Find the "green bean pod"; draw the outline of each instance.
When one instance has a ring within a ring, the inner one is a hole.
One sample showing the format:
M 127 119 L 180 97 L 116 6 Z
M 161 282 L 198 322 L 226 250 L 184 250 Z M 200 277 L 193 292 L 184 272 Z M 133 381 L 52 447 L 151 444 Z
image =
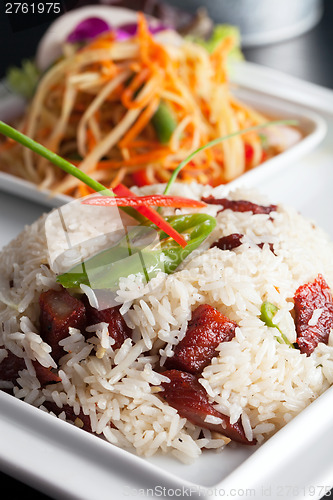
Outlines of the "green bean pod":
M 153 126 L 157 134 L 159 141 L 163 144 L 168 144 L 173 133 L 177 126 L 177 122 L 173 113 L 169 105 L 163 101 L 161 101 L 157 110 L 151 120 Z

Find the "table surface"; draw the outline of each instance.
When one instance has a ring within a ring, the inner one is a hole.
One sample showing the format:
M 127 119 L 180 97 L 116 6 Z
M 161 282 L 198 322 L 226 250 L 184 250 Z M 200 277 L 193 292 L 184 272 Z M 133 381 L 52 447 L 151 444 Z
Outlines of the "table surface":
M 333 64 L 331 48 L 333 47 L 333 0 L 324 0 L 324 11 L 322 19 L 317 26 L 307 33 L 291 40 L 269 45 L 244 49 L 244 53 L 246 60 L 268 66 L 305 80 L 333 89 Z M 0 78 L 4 75 L 6 67 L 11 64 L 17 64 L 24 58 L 33 56 L 35 48 L 40 37 L 47 27 L 45 24 L 13 33 L 4 13 L 0 11 Z M 17 227 L 24 224 L 29 224 L 45 211 L 45 207 L 21 199 L 14 202 L 11 196 L 0 192 L 0 224 L 1 232 L 6 234 L 6 240 L 17 235 Z M 4 491 L 10 491 L 12 499 L 30 495 L 36 500 L 47 500 L 49 497 L 18 481 L 5 474 L 0 473 L 0 480 Z M 0 241 L 0 246 L 5 242 Z

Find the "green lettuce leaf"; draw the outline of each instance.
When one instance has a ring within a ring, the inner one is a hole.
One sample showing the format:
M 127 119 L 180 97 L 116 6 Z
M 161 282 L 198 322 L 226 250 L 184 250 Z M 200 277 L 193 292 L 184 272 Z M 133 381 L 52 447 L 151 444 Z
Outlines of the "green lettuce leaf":
M 233 60 L 243 60 L 244 58 L 240 48 L 240 41 L 241 41 L 239 29 L 235 26 L 230 25 L 226 24 L 219 24 L 214 27 L 213 33 L 210 38 L 206 40 L 207 39 L 196 37 L 187 37 L 196 43 L 206 48 L 209 53 L 212 53 L 219 44 L 223 39 L 230 36 L 234 38 L 235 42 L 235 47 L 230 51 L 229 58 Z
M 21 67 L 10 67 L 7 71 L 6 76 L 7 82 L 11 90 L 16 93 L 20 95 L 26 99 L 30 99 L 34 94 L 40 76 L 40 72 L 37 67 L 33 61 L 28 59 L 21 62 Z

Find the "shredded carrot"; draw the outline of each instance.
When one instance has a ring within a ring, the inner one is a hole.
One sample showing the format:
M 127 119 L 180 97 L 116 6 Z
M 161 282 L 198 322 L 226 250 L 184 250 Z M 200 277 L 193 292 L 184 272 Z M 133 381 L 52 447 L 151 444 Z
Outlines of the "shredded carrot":
M 90 193 L 88 188 L 86 184 L 82 183 L 81 182 L 78 186 L 78 190 L 79 190 L 80 197 L 84 197 L 89 195 L 92 193 Z
M 148 104 L 156 95 L 162 79 L 161 75 L 155 75 L 146 85 L 148 89 L 143 96 L 134 98 L 132 97 L 140 86 L 140 82 L 144 83 L 148 77 L 146 77 L 146 72 L 149 76 L 149 70 L 144 69 L 141 73 L 137 75 L 131 83 L 123 93 L 121 99 L 122 104 L 128 109 L 133 109 L 142 108 Z
M 88 152 L 92 151 L 96 145 L 97 143 L 95 136 L 90 127 L 89 129 L 88 127 L 87 132 L 87 148 Z
M 157 63 L 160 68 L 164 68 L 168 65 L 169 57 L 167 52 L 161 44 L 156 43 L 151 34 L 149 30 L 148 24 L 143 14 L 139 13 L 138 17 L 138 21 L 137 38 L 139 43 L 140 49 L 140 54 L 142 61 L 146 66 L 152 68 L 150 69 L 156 70 Z
M 115 169 L 119 168 L 123 166 L 140 165 L 151 162 L 157 161 L 163 158 L 165 158 L 166 154 L 166 149 L 162 150 L 152 151 L 148 153 L 134 156 L 126 160 L 119 161 L 107 160 L 103 160 L 97 163 L 97 169 Z M 167 151 L 170 152 L 169 148 Z
M 230 51 L 234 45 L 234 41 L 232 37 L 227 37 L 223 39 L 213 52 L 210 58 L 214 68 L 214 80 L 219 83 L 225 83 L 227 80 L 227 70 L 226 63 L 227 55 Z
M 10 149 L 16 145 L 17 143 L 13 140 L 9 138 L 8 138 L 0 144 L 0 152 L 6 151 Z
M 154 172 L 155 176 L 157 182 L 165 183 L 168 182 L 171 176 L 171 174 L 166 170 L 161 169 L 157 168 L 154 168 Z
M 120 169 L 119 170 L 118 172 L 110 184 L 109 188 L 110 187 L 113 190 L 118 184 L 122 183 L 127 173 L 128 169 L 125 167 L 124 167 Z
M 115 36 L 113 32 L 106 32 L 108 33 L 103 33 L 100 35 L 86 46 L 81 49 L 81 52 L 100 49 L 110 49 L 111 46 L 115 39 Z
M 132 80 L 128 86 L 123 93 L 121 99 L 123 106 L 129 109 L 136 107 L 142 107 L 133 101 L 133 96 L 144 83 L 146 82 L 150 75 L 150 72 L 148 68 L 145 68 L 139 72 Z
M 156 111 L 159 105 L 159 98 L 154 98 L 148 105 L 141 114 L 137 120 L 132 127 L 126 134 L 123 138 L 119 143 L 119 148 L 127 147 L 131 140 L 135 139 L 139 134 L 147 125 Z
M 165 149 L 165 146 L 161 145 L 162 144 L 158 142 L 153 140 L 144 140 L 139 139 L 128 142 L 127 147 L 129 149 L 138 148 L 155 149 L 153 150 L 160 149 Z

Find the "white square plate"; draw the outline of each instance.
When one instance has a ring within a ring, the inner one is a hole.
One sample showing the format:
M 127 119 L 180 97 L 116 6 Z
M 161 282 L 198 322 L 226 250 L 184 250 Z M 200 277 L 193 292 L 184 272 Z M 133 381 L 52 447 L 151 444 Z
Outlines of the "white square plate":
M 0 465 L 3 470 L 56 498 L 62 499 L 99 500 L 143 497 L 156 498 L 189 497 L 197 499 L 222 497 L 268 499 L 286 498 L 319 499 L 331 488 L 333 473 L 333 420 L 331 414 L 333 391 L 331 388 L 261 447 L 255 448 L 229 446 L 220 454 L 207 450 L 193 465 L 183 465 L 171 458 L 159 456 L 148 460 L 137 457 L 8 395 L 0 392 Z M 246 94 L 273 115 L 298 117 L 307 135 L 299 145 L 235 181 L 236 184 L 254 185 L 271 197 L 272 201 L 280 201 L 293 205 L 325 227 L 333 238 L 333 225 L 331 219 L 333 201 L 331 197 L 333 153 L 332 143 L 333 127 L 333 93 L 315 87 L 316 100 L 306 84 L 294 79 L 293 83 L 305 103 L 317 110 L 317 100 L 326 99 L 327 119 L 329 124 L 327 140 L 318 148 L 313 150 L 325 134 L 325 123 L 316 113 L 289 102 L 290 82 L 280 75 L 274 86 L 270 86 L 270 71 L 258 67 L 260 86 L 264 85 L 266 75 L 267 87 L 252 91 Z M 20 196 L 25 183 L 16 179 L 8 179 L 4 189 Z M 245 63 L 235 79 L 245 87 L 248 80 L 241 78 L 241 71 L 245 75 L 248 67 Z M 274 98 L 275 89 L 284 89 L 285 98 Z M 34 194 L 24 196 L 36 200 L 36 189 L 30 186 Z M 47 204 L 45 192 L 40 201 Z M 297 147 L 304 148 L 299 155 Z M 1 185 L 6 177 L 0 177 Z M 250 70 L 256 75 L 252 64 Z

